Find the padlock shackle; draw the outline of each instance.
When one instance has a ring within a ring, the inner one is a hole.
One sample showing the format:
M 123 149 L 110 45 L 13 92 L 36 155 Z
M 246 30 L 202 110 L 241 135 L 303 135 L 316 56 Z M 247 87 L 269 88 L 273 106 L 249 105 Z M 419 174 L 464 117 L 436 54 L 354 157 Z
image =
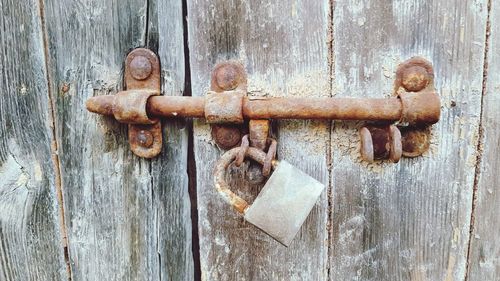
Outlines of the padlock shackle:
M 226 171 L 228 167 L 236 158 L 241 148 L 237 147 L 225 152 L 217 162 L 215 166 L 214 173 L 214 183 L 215 187 L 219 194 L 223 197 L 225 201 L 229 204 L 237 211 L 243 215 L 249 206 L 248 202 L 243 199 L 231 191 L 230 188 L 225 179 Z M 263 165 L 266 159 L 266 153 L 259 149 L 253 147 L 249 147 L 245 155 L 245 156 L 250 158 Z M 273 169 L 275 169 L 279 163 L 277 160 L 273 160 L 272 165 Z

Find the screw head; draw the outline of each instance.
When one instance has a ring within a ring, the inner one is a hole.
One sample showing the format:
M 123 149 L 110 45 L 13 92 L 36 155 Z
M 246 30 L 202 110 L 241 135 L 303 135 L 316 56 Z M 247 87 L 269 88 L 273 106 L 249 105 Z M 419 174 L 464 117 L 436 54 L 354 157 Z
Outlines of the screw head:
M 228 91 L 236 89 L 240 85 L 244 82 L 246 78 L 244 71 L 243 66 L 237 63 L 233 62 L 220 63 L 222 64 L 217 65 L 213 72 L 213 82 L 215 83 L 214 87 L 215 86 L 224 91 Z
M 234 147 L 238 145 L 242 138 L 239 128 L 232 126 L 228 126 L 212 125 L 212 137 L 215 141 L 219 147 L 226 150 Z
M 406 157 L 416 157 L 421 155 L 429 149 L 430 145 L 430 128 L 428 127 L 421 128 L 413 127 L 409 127 L 405 128 L 402 128 L 401 132 L 402 138 L 402 154 Z
M 130 72 L 133 78 L 137 80 L 144 80 L 148 78 L 151 75 L 152 71 L 152 67 L 151 63 L 148 58 L 147 58 L 143 56 L 135 56 L 130 63 L 129 68 L 130 66 Z
M 146 130 L 140 130 L 137 135 L 136 138 L 136 139 L 140 146 L 147 148 L 151 147 L 154 139 L 152 133 Z
M 402 82 L 401 80 L 403 86 L 407 91 L 416 92 L 423 90 L 428 85 L 429 81 L 429 75 L 426 69 L 421 66 L 416 65 L 408 67 L 404 71 L 402 77 Z

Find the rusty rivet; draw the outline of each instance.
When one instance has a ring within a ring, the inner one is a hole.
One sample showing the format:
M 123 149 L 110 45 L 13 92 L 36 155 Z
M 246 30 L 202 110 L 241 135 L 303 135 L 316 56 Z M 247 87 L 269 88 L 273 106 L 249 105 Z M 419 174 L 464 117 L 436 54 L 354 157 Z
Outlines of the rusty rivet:
M 243 66 L 233 62 L 224 63 L 217 65 L 213 72 L 213 80 L 218 88 L 224 91 L 228 91 L 236 89 L 240 85 L 244 83 L 246 78 L 244 72 Z
M 141 146 L 146 148 L 151 147 L 151 146 L 153 143 L 153 137 L 152 133 L 146 130 L 140 130 L 137 135 L 136 137 L 137 141 Z
M 135 56 L 130 63 L 129 68 L 130 66 L 130 72 L 133 78 L 137 80 L 144 80 L 148 78 L 151 75 L 152 71 L 152 67 L 151 63 L 148 58 L 147 58 L 143 56 Z
M 423 66 L 414 65 L 416 66 L 411 66 L 405 69 L 402 76 L 402 85 L 407 91 L 416 92 L 423 90 L 428 85 L 429 81 L 429 76 L 427 71 Z
M 430 128 L 428 127 L 421 128 L 415 127 L 406 127 L 401 129 L 402 139 L 402 154 L 406 157 L 416 157 L 421 155 L 429 149 L 430 145 Z
M 235 126 L 231 126 L 225 125 L 226 126 L 216 125 L 212 125 L 212 137 L 220 148 L 225 149 L 229 149 L 234 147 L 238 145 L 242 137 L 239 128 Z

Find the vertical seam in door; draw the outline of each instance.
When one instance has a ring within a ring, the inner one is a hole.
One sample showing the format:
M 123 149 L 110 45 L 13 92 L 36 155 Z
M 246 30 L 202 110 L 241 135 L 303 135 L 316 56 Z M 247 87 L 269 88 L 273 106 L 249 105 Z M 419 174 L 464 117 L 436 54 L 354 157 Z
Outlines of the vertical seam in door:
M 480 104 L 480 108 L 478 140 L 476 150 L 476 163 L 474 180 L 473 187 L 472 205 L 470 222 L 469 235 L 468 247 L 466 259 L 466 269 L 465 273 L 464 280 L 468 280 L 469 269 L 470 265 L 470 258 L 471 246 L 474 228 L 476 206 L 477 200 L 477 196 L 479 181 L 481 170 L 481 166 L 483 150 L 483 139 L 484 135 L 483 126 L 483 119 L 484 97 L 486 95 L 486 91 L 488 70 L 488 63 L 489 47 L 491 27 L 491 22 L 490 18 L 491 14 L 491 9 L 492 1 L 488 0 L 487 7 L 487 14 L 485 36 L 485 44 L 483 62 L 483 71 L 482 92 Z
M 160 243 L 160 239 L 158 219 L 158 210 L 156 210 L 154 219 L 155 219 L 154 225 L 156 226 L 157 230 L 155 234 L 156 236 L 156 247 L 158 267 L 158 280 L 161 281 L 162 271 L 161 256 L 161 252 L 159 248 Z M 149 47 L 149 42 L 150 14 L 150 0 L 145 0 L 145 22 L 144 26 L 145 26 L 144 34 L 143 45 Z M 154 183 L 153 168 L 153 164 L 154 160 L 147 161 L 149 166 L 148 168 L 150 180 L 151 198 L 151 205 L 152 209 L 150 210 L 155 210 L 155 194 L 154 190 L 155 186 Z M 158 56 L 158 50 L 153 50 L 157 54 Z M 161 68 L 161 60 L 160 62 L 160 70 Z M 164 77 L 160 77 L 161 80 Z M 162 76 L 161 72 L 160 76 Z M 162 133 L 163 135 L 163 128 Z
M 332 226 L 333 208 L 333 188 L 332 184 L 333 180 L 333 169 L 332 165 L 333 161 L 332 136 L 335 122 L 333 120 L 329 122 L 329 129 L 327 151 L 328 184 L 327 193 L 327 198 L 328 202 L 327 207 L 327 237 L 328 241 L 327 246 L 328 247 L 327 252 L 326 264 L 327 272 L 327 280 L 331 280 L 331 271 L 330 258 L 332 250 L 333 224 Z M 329 93 L 331 97 L 333 96 L 334 70 L 334 62 L 335 58 L 334 49 L 334 12 L 335 6 L 334 0 L 329 0 L 328 4 L 328 22 L 327 37 L 328 49 L 329 87 Z
M 48 31 L 46 27 L 44 0 L 39 0 L 39 5 L 41 24 L 43 39 L 43 44 L 45 60 L 45 66 L 47 85 L 47 91 L 49 104 L 48 106 L 49 110 L 48 115 L 52 138 L 51 145 L 51 157 L 53 162 L 55 175 L 55 180 L 56 194 L 59 206 L 60 228 L 62 236 L 63 252 L 66 265 L 66 269 L 68 276 L 68 280 L 72 279 L 71 265 L 70 264 L 67 231 L 65 220 L 65 216 L 63 192 L 61 172 L 60 161 L 58 154 L 58 146 L 56 129 L 55 104 L 51 88 L 52 81 L 50 73 L 50 67 L 48 44 Z
M 161 281 L 162 279 L 162 252 L 160 248 L 160 232 L 158 208 L 156 208 L 155 203 L 156 198 L 155 197 L 154 170 L 154 166 L 157 161 L 153 159 L 154 160 L 146 160 L 148 165 L 148 169 L 150 181 L 151 203 L 151 209 L 154 213 L 154 222 L 156 239 L 155 242 L 156 256 L 156 260 L 158 264 L 158 280 Z M 150 15 L 152 7 L 150 0 L 145 0 L 145 11 L 144 36 L 143 40 L 142 45 L 152 50 L 158 55 L 157 41 L 152 45 L 153 41 L 150 37 L 150 34 L 149 30 L 151 27 L 150 23 L 151 19 Z M 161 73 L 161 80 L 163 81 L 163 76 Z M 161 67 L 161 60 L 160 62 L 160 69 Z M 163 135 L 163 128 L 162 133 Z
M 147 46 L 149 45 L 149 30 L 150 26 L 149 22 L 150 18 L 149 12 L 150 14 L 150 1 L 148 0 L 146 0 L 146 5 L 145 20 L 145 24 L 144 41 L 144 45 Z
M 191 206 L 191 222 L 192 226 L 191 241 L 192 253 L 194 269 L 194 274 L 193 279 L 197 281 L 201 279 L 201 273 L 200 250 L 199 242 L 198 221 L 197 194 L 196 163 L 195 159 L 194 146 L 193 121 L 191 120 L 189 124 L 188 137 L 187 173 L 188 175 L 188 190 Z M 192 96 L 191 81 L 190 58 L 188 36 L 188 24 L 187 20 L 188 14 L 188 5 L 187 0 L 182 0 L 183 33 L 184 55 L 185 75 L 183 96 Z

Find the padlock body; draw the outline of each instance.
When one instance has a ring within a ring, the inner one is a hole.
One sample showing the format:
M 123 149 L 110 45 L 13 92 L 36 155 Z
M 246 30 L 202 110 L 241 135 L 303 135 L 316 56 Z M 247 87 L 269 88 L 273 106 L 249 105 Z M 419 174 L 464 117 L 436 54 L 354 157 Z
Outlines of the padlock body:
M 285 161 L 280 161 L 273 173 L 266 183 L 257 197 L 245 213 L 245 219 L 259 228 L 284 245 L 288 246 L 294 238 L 321 194 L 325 186 L 315 179 Z

